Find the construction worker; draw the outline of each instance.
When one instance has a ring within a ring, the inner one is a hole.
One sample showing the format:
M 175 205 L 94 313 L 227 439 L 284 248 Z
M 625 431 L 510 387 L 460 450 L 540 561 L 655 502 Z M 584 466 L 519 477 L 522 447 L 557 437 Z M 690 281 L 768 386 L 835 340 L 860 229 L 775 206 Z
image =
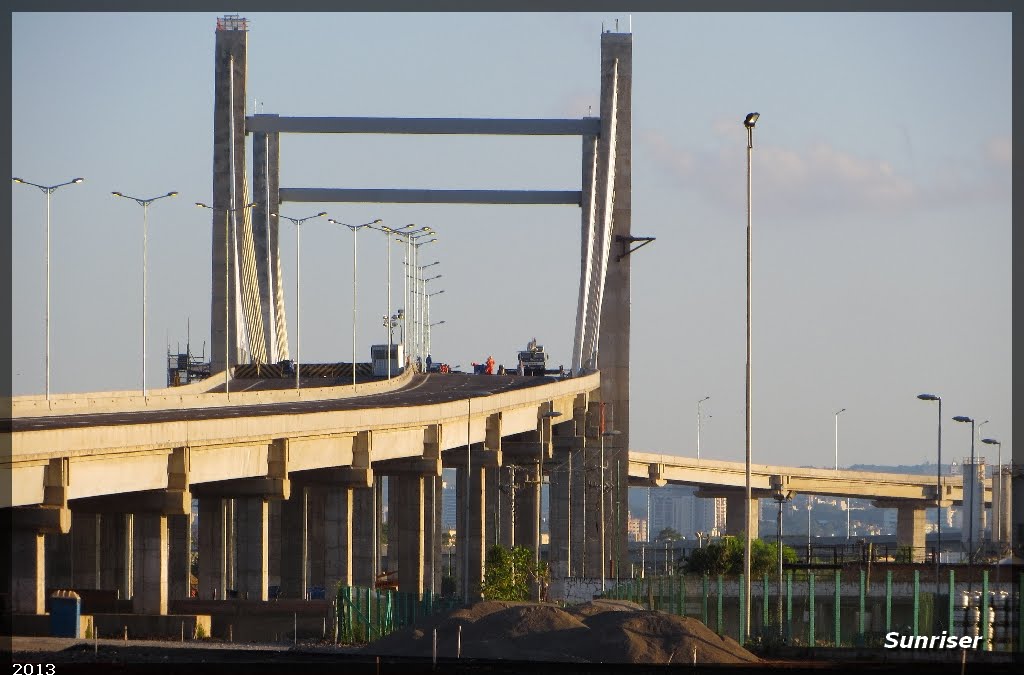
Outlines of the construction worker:
M 494 368 L 495 362 L 492 355 L 491 357 L 489 354 L 486 364 L 485 374 L 489 375 L 494 374 Z

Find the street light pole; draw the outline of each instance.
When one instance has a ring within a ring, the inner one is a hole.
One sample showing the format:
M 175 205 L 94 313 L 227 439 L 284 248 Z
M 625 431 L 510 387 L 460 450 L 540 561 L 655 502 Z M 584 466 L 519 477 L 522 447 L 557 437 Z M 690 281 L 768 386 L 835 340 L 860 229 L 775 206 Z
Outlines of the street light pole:
M 295 389 L 300 392 L 301 336 L 301 229 L 302 224 L 308 220 L 325 216 L 327 212 L 320 212 L 314 215 L 301 218 L 294 218 L 278 214 L 270 214 L 288 220 L 294 224 L 296 228 L 296 318 L 296 347 L 295 370 Z
M 844 407 L 835 413 L 835 471 L 838 472 L 838 451 L 839 447 L 838 424 L 838 419 L 840 414 L 846 411 Z M 847 522 L 846 535 L 847 543 L 850 539 L 850 501 L 848 496 L 845 500 L 846 504 Z
M 748 139 L 747 150 L 747 219 L 746 242 L 746 357 L 745 410 L 745 511 L 746 521 L 744 525 L 745 537 L 744 560 L 744 636 L 749 635 L 750 628 L 751 572 L 751 538 L 750 525 L 752 516 L 751 471 L 751 311 L 751 238 L 752 216 L 752 167 L 753 129 L 759 117 L 759 112 L 748 113 L 744 121 Z
M 704 401 L 709 400 L 710 396 L 706 396 L 697 402 L 697 452 L 696 456 L 698 460 L 700 459 L 701 441 L 701 405 Z
M 148 206 L 160 199 L 179 195 L 175 190 L 159 196 L 150 198 L 142 198 L 130 196 L 114 191 L 111 195 L 131 200 L 143 207 L 143 245 L 142 266 L 143 270 L 142 313 L 142 392 L 145 399 L 148 395 L 146 380 L 147 342 L 146 335 L 147 313 L 147 242 L 148 220 Z
M 356 383 L 357 331 L 357 251 L 358 247 L 357 234 L 359 229 L 381 223 L 381 219 L 376 219 L 367 223 L 356 225 L 352 225 L 340 222 L 334 219 L 328 218 L 330 223 L 347 227 L 353 233 L 353 276 L 352 287 L 353 291 L 352 312 L 352 385 L 355 389 Z M 388 362 L 390 365 L 390 352 L 388 355 Z
M 975 462 L 975 447 L 974 443 L 975 435 L 975 423 L 974 419 L 966 416 L 956 416 L 952 418 L 954 421 L 971 424 L 971 464 L 972 468 L 971 487 L 971 492 L 969 504 L 969 523 L 968 530 L 969 534 L 968 549 L 968 562 L 969 566 L 973 563 L 974 549 L 974 505 L 976 500 L 977 480 L 977 468 Z M 965 476 L 963 482 L 965 490 L 964 498 L 966 499 L 966 491 L 967 481 Z
M 50 186 L 45 186 L 29 182 L 17 177 L 12 177 L 14 182 L 23 184 L 38 188 L 46 195 L 45 259 L 46 295 L 45 316 L 44 320 L 45 328 L 45 355 L 44 359 L 45 381 L 45 395 L 48 403 L 50 399 L 50 262 L 50 198 L 53 192 L 64 186 L 82 183 L 85 178 L 78 177 L 64 183 Z
M 1002 490 L 1001 467 L 1001 442 L 992 438 L 983 438 L 981 443 L 997 445 L 997 470 L 994 476 L 993 483 L 993 513 L 992 534 L 991 539 L 993 543 L 997 545 L 1000 554 L 1002 550 L 1002 542 L 1000 542 L 1002 522 L 1001 514 L 1005 497 Z
M 939 592 L 939 581 L 942 546 L 941 536 L 942 532 L 942 466 L 941 456 L 942 440 L 942 414 L 941 410 L 942 401 L 940 396 L 926 393 L 917 395 L 918 399 L 926 401 L 936 401 L 938 405 L 937 432 L 937 463 L 936 504 L 937 534 L 936 555 L 936 596 Z

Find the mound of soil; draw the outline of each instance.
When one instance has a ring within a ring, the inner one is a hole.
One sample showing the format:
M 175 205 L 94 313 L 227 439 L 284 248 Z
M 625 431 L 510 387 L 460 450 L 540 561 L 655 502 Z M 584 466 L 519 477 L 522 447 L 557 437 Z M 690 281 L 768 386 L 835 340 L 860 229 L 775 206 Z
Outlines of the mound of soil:
M 636 663 L 704 663 L 734 664 L 760 661 L 731 638 L 721 637 L 697 620 L 644 609 L 634 603 L 615 600 L 597 600 L 565 610 L 552 604 L 487 601 L 424 621 L 420 625 L 391 634 L 367 646 L 364 651 L 373 655 L 430 658 L 432 653 L 433 635 L 436 627 L 439 658 L 456 657 L 461 626 L 461 653 L 463 658 L 573 662 Z

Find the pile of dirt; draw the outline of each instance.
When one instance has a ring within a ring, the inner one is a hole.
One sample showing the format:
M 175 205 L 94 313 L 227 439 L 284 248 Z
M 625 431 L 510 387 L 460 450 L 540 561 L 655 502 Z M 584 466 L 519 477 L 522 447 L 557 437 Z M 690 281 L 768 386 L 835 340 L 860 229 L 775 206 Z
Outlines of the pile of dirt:
M 461 629 L 461 653 L 464 658 L 572 662 L 636 663 L 697 663 L 730 664 L 757 662 L 758 658 L 730 638 L 718 636 L 698 620 L 644 609 L 635 603 L 613 600 L 597 600 L 566 610 L 551 604 L 487 601 L 424 621 L 417 626 L 393 633 L 367 646 L 364 651 L 373 655 L 428 658 L 432 655 L 434 628 L 437 632 L 439 658 L 455 658 Z

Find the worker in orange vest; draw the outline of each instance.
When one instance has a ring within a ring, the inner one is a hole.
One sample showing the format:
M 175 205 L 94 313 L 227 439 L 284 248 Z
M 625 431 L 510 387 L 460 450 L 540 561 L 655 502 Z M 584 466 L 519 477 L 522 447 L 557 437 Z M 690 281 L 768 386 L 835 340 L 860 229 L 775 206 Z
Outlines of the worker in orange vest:
M 491 375 L 489 374 L 494 374 L 494 366 L 495 362 L 492 356 L 488 356 L 486 363 L 486 368 L 485 373 Z

